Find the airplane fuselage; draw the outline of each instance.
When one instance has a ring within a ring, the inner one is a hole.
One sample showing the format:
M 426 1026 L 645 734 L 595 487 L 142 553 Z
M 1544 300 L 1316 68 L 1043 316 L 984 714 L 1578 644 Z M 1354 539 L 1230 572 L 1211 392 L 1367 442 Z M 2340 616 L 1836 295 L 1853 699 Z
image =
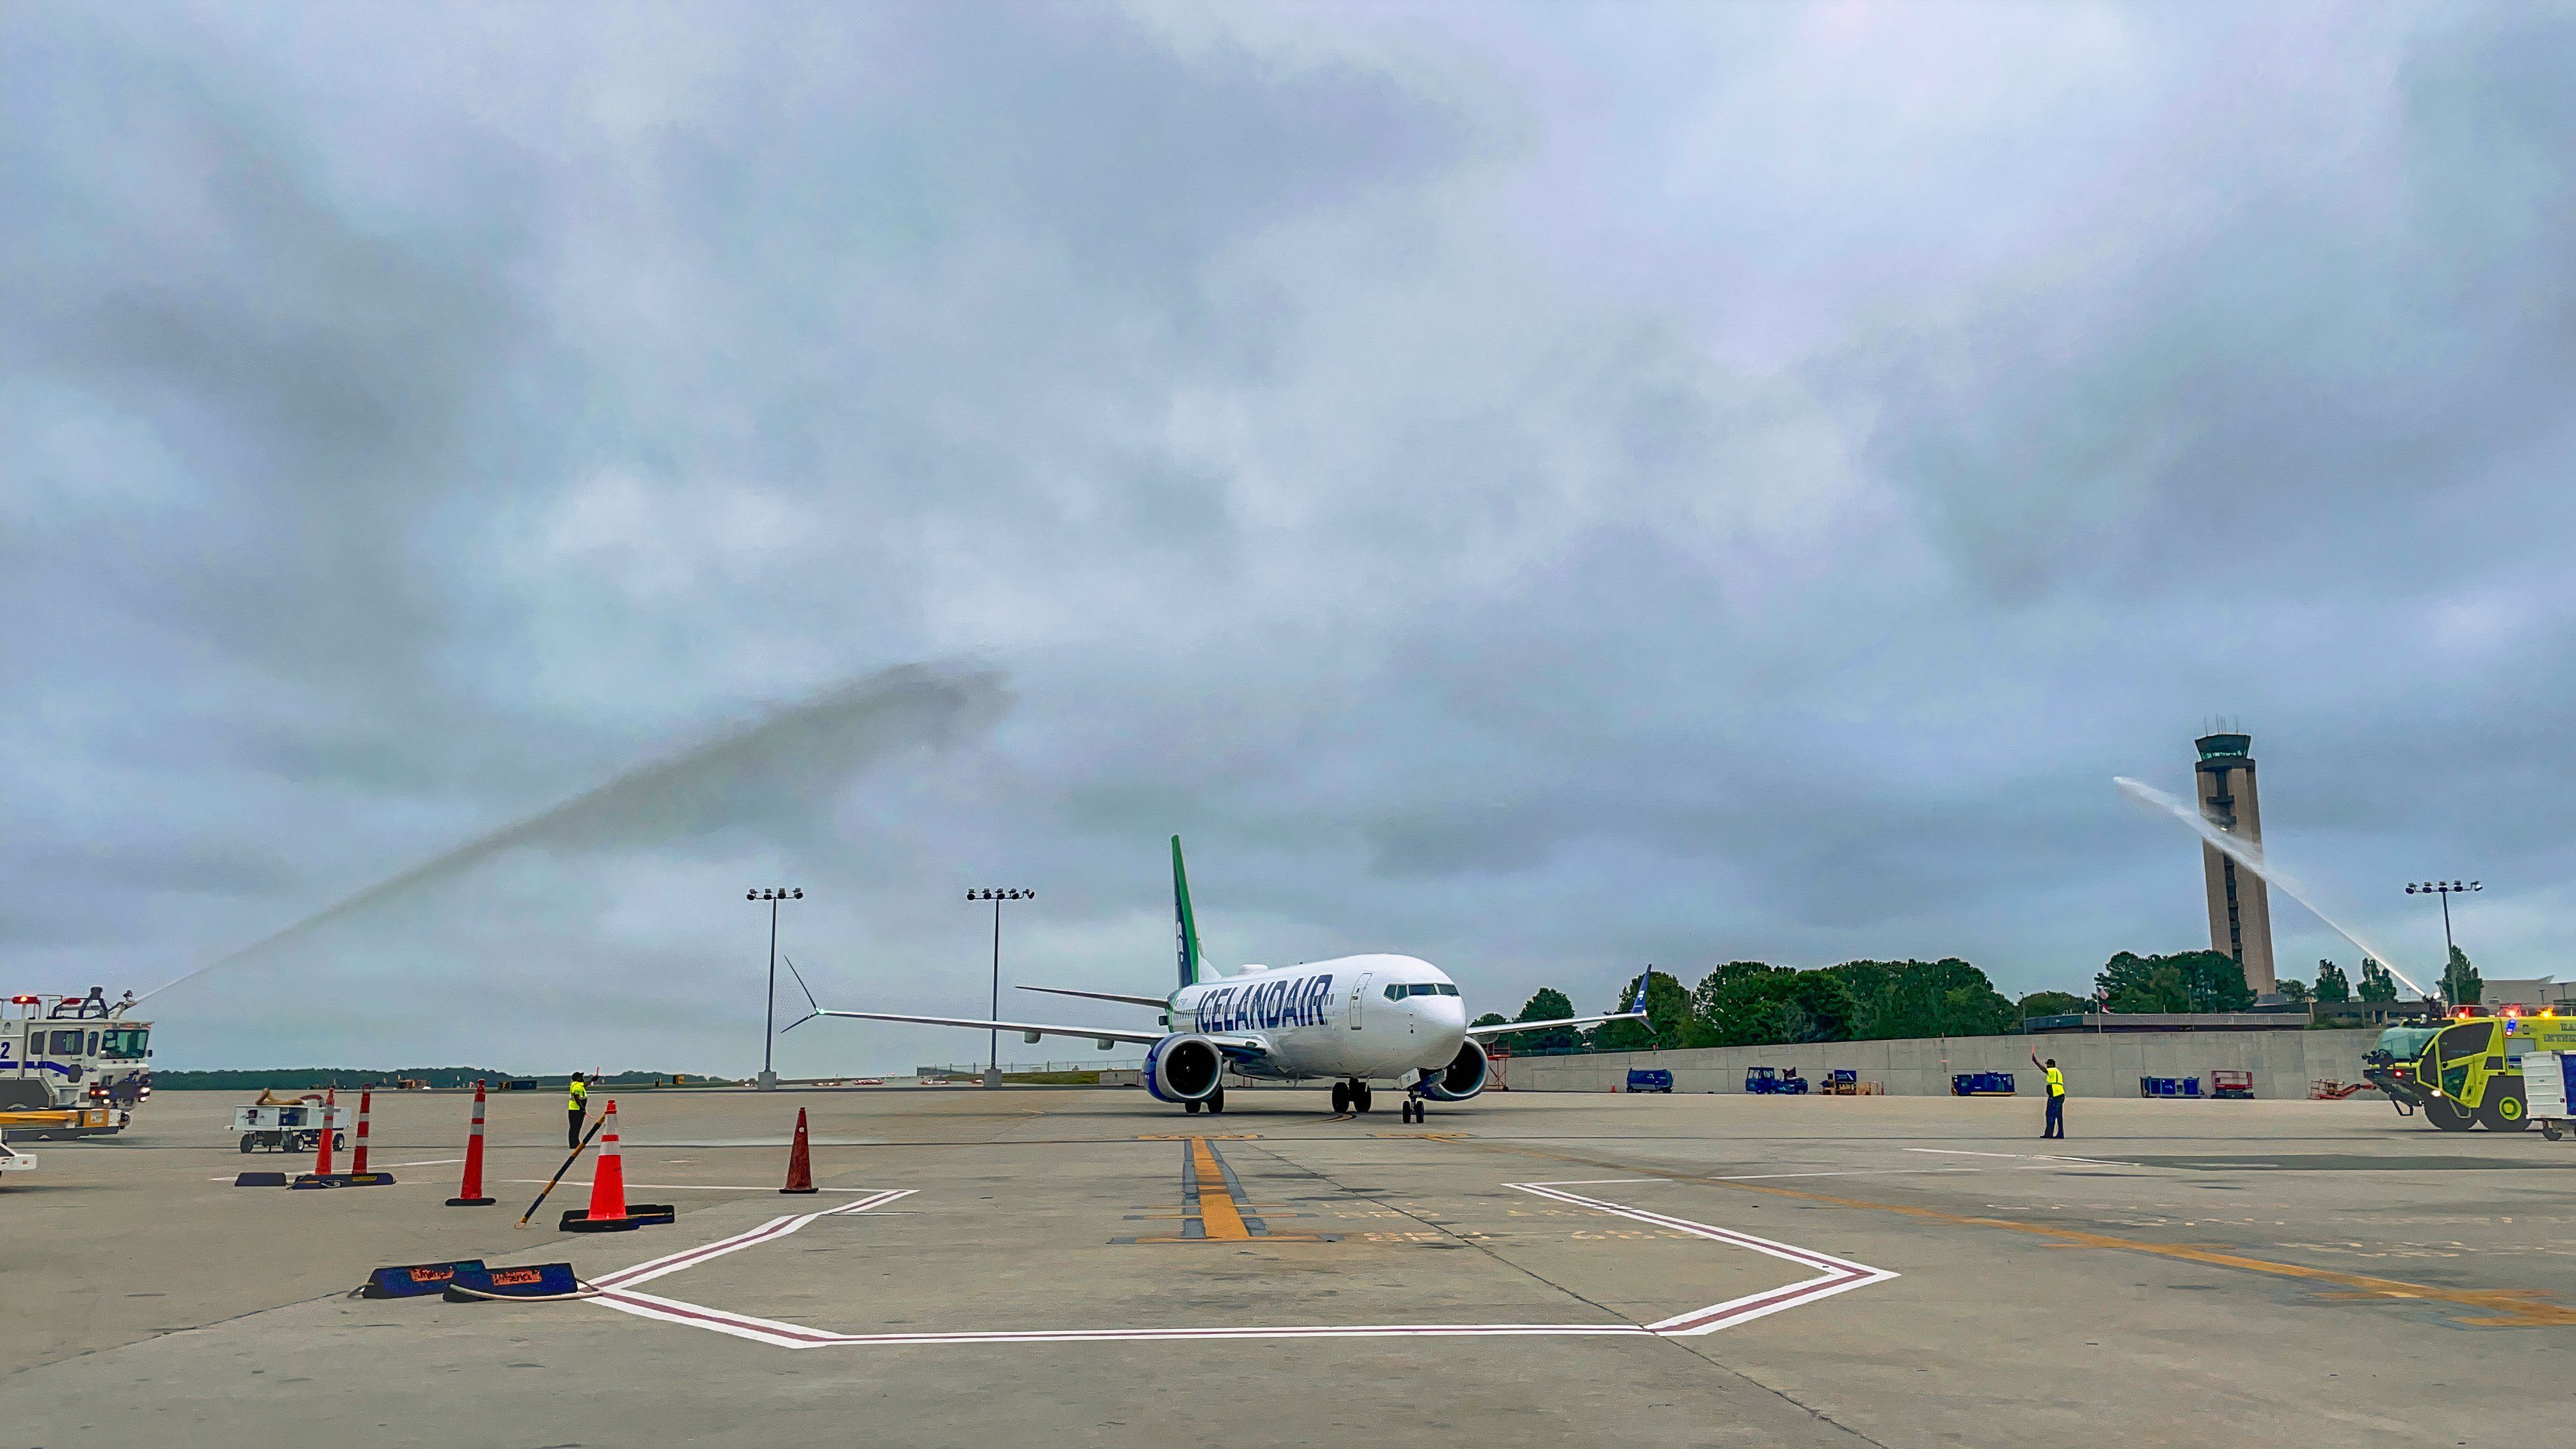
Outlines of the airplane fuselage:
M 1171 1030 L 1261 1037 L 1268 1050 L 1257 1059 L 1237 1062 L 1234 1069 L 1246 1075 L 1287 1080 L 1408 1078 L 1417 1070 L 1439 1070 L 1456 1058 L 1465 1040 L 1466 1017 L 1459 989 L 1437 966 L 1410 956 L 1371 953 L 1277 969 L 1254 967 L 1176 990 L 1167 1001 Z

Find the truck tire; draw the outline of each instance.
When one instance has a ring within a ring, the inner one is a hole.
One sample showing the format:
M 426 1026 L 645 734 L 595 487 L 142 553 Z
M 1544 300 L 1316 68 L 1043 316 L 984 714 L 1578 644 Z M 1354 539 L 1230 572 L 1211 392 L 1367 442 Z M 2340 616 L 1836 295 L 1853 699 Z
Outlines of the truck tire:
M 50 1088 L 43 1081 L 32 1078 L 20 1078 L 0 1082 L 0 1111 L 50 1110 L 53 1105 Z
M 2529 1129 L 2530 1121 L 2527 1103 L 2519 1093 L 2506 1092 L 2499 1095 L 2480 1109 L 2479 1118 L 2491 1132 L 2521 1132 Z
M 2423 1114 L 2429 1123 L 2440 1130 L 2454 1132 L 2469 1130 L 2475 1120 L 2471 1112 L 2448 1097 L 2435 1097 L 2423 1103 Z
M 256 1134 L 245 1133 L 240 1140 L 239 1149 L 242 1154 L 250 1154 L 254 1149 Z

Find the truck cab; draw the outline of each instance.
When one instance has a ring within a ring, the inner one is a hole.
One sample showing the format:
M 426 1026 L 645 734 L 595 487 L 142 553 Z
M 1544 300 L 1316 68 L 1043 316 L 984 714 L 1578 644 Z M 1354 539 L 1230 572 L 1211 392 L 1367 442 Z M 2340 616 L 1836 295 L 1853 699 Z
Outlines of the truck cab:
M 2528 1017 L 2510 1009 L 2501 1015 L 2463 1014 L 2448 1019 L 2413 1023 L 2387 1028 L 2365 1056 L 2364 1079 L 2383 1092 L 2402 1115 L 2420 1111 L 2430 1125 L 2444 1131 L 2463 1131 L 2481 1123 L 2491 1131 L 2520 1131 L 2529 1127 L 2529 1107 L 2522 1062 L 2528 1051 L 2576 1051 L 2576 1019 L 2546 1013 Z
M 106 1105 L 129 1109 L 150 1095 L 150 1023 L 127 1019 L 131 998 L 109 1003 L 102 988 L 93 987 L 86 996 L 25 994 L 9 997 L 0 1013 L 0 1111 L 72 1109 Z

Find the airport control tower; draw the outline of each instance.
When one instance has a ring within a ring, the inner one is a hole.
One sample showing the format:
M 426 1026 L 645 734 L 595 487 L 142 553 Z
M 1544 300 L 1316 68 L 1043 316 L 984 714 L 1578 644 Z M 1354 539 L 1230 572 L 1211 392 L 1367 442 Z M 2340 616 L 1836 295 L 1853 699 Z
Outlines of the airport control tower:
M 2266 882 L 2212 845 L 2203 845 L 2212 948 L 2230 955 L 2243 967 L 2246 984 L 2262 999 L 2276 998 L 2277 988 Z M 2202 816 L 2218 829 L 2241 839 L 2259 859 L 2261 851 L 2261 830 L 2254 761 L 2250 754 L 2250 736 L 2242 733 L 2213 733 L 2197 739 L 2196 796 Z

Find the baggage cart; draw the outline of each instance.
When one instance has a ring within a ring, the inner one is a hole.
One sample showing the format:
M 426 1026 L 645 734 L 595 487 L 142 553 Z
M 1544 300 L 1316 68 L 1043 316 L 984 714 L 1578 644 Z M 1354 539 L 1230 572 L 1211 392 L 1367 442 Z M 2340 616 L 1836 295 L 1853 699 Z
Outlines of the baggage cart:
M 1810 1091 L 1811 1084 L 1801 1076 L 1795 1067 L 1777 1069 L 1766 1066 L 1748 1067 L 1744 1090 L 1749 1094 L 1805 1095 Z
M 346 1147 L 346 1128 L 351 1119 L 348 1105 L 326 1107 L 318 1096 L 291 1103 L 250 1105 L 236 1108 L 231 1129 L 239 1135 L 239 1152 L 247 1154 L 257 1150 L 308 1152 L 318 1150 L 325 1111 L 329 1114 L 335 1150 Z

